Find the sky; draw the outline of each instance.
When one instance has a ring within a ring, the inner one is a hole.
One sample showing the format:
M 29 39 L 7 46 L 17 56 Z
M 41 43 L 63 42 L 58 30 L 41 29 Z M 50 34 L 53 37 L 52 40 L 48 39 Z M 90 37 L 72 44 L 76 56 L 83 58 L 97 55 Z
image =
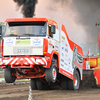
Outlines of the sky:
M 91 9 L 87 7 L 89 6 L 84 3 L 87 9 L 82 9 L 82 10 L 79 11 L 80 6 L 78 6 L 77 5 L 78 0 L 75 1 L 77 2 L 73 2 L 76 0 L 38 0 L 38 4 L 37 2 L 35 10 L 35 16 L 33 17 L 44 17 L 55 20 L 59 25 L 62 24 L 64 24 L 66 28 L 69 38 L 76 43 L 81 46 L 84 50 L 84 54 L 86 54 L 90 48 L 92 52 L 95 53 L 97 46 L 97 36 L 94 36 L 94 39 L 93 36 L 90 33 L 89 35 L 89 31 L 86 31 L 90 28 L 87 26 L 82 24 L 86 24 L 82 17 L 84 13 L 85 12 L 83 12 L 82 11 L 88 11 L 86 10 L 89 9 Z M 16 3 L 12 0 L 0 0 L 0 15 L 1 13 L 0 20 L 1 22 L 6 20 L 8 18 L 23 18 L 23 14 L 21 12 L 21 8 L 18 7 Z M 87 14 L 88 12 L 85 13 L 86 14 L 86 18 L 88 18 Z M 92 24 L 95 24 L 95 20 Z M 83 3 L 81 3 L 79 2 L 79 5 Z M 79 22 L 84 21 L 81 23 Z M 90 7 L 92 5 L 91 3 Z M 83 14 L 79 13 L 81 12 Z M 90 22 L 92 20 L 91 18 Z M 90 37 L 92 36 L 92 38 Z M 88 19 L 87 20 L 88 22 Z
M 84 33 L 84 29 L 82 29 L 81 25 L 80 27 L 78 26 L 77 25 L 74 21 L 74 14 L 71 13 L 73 12 L 67 13 L 66 13 L 62 10 L 64 9 L 58 8 L 56 8 L 60 11 L 58 12 L 56 9 L 52 12 L 53 11 L 48 9 L 53 9 L 51 8 L 56 7 L 60 4 L 54 5 L 54 6 L 50 8 L 51 7 L 47 5 L 50 3 L 51 5 L 51 2 L 45 2 L 48 0 L 38 0 L 38 4 L 36 5 L 35 16 L 33 17 L 41 17 L 46 18 L 44 17 L 55 20 L 59 25 L 62 24 L 64 24 L 69 35 L 69 37 L 73 37 L 71 39 L 72 40 L 78 43 L 79 42 L 85 43 L 84 40 L 83 40 L 77 37 L 81 37 L 79 35 L 85 34 Z M 2 0 L 2 1 L 0 0 L 1 1 L 0 4 L 0 11 L 1 15 L 0 17 L 0 21 L 4 21 L 8 18 L 23 18 L 23 16 L 21 12 L 21 11 L 20 7 L 18 11 L 18 8 L 16 2 L 15 4 L 13 0 Z M 73 34 L 74 34 L 77 33 L 75 36 L 77 39 L 77 41 L 73 36 Z M 69 9 L 65 10 L 68 11 L 69 11 Z M 41 6 L 42 1 L 43 3 Z M 72 34 L 70 34 L 71 32 Z M 86 38 L 85 36 L 84 38 Z

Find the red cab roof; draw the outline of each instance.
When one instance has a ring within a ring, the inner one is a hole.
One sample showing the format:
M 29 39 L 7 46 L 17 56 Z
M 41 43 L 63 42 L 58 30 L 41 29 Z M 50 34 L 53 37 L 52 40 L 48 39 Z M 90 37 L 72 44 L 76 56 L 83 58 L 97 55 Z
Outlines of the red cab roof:
M 56 28 L 58 28 L 58 26 L 56 22 L 52 20 L 45 18 L 14 18 L 10 19 L 6 19 L 5 22 L 9 23 L 10 22 L 27 22 L 38 21 L 36 22 L 41 21 L 46 22 L 51 25 L 56 25 Z

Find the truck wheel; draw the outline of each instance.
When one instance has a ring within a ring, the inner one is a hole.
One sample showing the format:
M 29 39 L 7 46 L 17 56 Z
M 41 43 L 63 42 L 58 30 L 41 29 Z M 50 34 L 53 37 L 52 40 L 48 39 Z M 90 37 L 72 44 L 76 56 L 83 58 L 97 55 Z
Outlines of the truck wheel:
M 63 76 L 61 78 L 61 82 L 60 87 L 61 85 L 62 90 L 67 90 L 68 88 L 68 81 L 67 77 Z
M 45 90 L 47 86 L 44 84 L 46 83 L 44 83 L 39 79 L 36 80 L 37 89 L 40 90 Z
M 15 82 L 16 78 L 17 77 L 13 74 L 17 71 L 14 69 L 12 69 L 9 67 L 4 70 L 4 75 L 6 83 L 11 83 Z
M 30 83 L 32 90 L 37 90 L 36 79 L 30 79 Z
M 68 89 L 71 90 L 75 90 L 79 89 L 80 81 L 79 74 L 77 70 L 76 70 L 73 77 L 73 80 L 69 79 L 68 82 Z
M 52 62 L 50 68 L 46 69 L 45 72 L 45 77 L 47 82 L 50 83 L 55 83 L 56 82 L 57 74 L 57 69 L 55 64 L 53 63 Z

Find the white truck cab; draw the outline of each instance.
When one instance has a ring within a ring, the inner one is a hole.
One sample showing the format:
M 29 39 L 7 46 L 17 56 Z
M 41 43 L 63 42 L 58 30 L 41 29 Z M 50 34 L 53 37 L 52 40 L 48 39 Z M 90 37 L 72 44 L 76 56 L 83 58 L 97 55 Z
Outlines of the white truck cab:
M 32 89 L 44 89 L 45 87 L 45 83 L 46 85 L 50 84 L 49 85 L 57 83 L 61 84 L 62 89 L 75 89 L 73 90 L 79 89 L 80 81 L 82 78 L 82 67 L 83 61 L 82 63 L 83 58 L 82 57 L 83 55 L 82 48 L 70 40 L 68 36 L 65 28 L 62 24 L 59 30 L 57 23 L 55 21 L 45 18 L 21 18 L 19 19 L 8 19 L 4 22 L 6 22 L 4 33 L 1 32 L 3 37 L 1 41 L 1 51 L 2 59 L 0 60 L 0 64 L 1 68 L 5 68 L 5 79 L 7 83 L 13 83 L 16 79 L 17 78 L 30 78 L 31 84 Z

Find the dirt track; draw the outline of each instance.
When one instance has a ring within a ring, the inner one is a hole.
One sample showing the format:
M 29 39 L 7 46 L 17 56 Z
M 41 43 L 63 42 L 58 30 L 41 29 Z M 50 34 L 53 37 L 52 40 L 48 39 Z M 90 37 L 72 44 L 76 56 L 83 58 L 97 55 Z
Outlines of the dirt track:
M 0 78 L 3 78 L 4 77 L 4 73 L 2 72 L 0 72 Z
M 34 90 L 32 91 L 33 99 L 34 100 L 100 100 L 100 88 L 98 88 L 94 87 L 94 88 L 89 86 L 85 87 L 86 86 L 81 86 L 79 90 L 75 91 L 67 90 L 60 90 L 57 88 L 56 87 L 52 90 Z M 21 83 L 23 82 L 19 83 L 11 84 L 0 83 L 0 100 L 28 100 L 29 90 L 29 86 L 30 86 L 29 82 L 27 83 Z M 2 75 L 4 74 L 0 74 L 0 77 L 4 76 Z
M 56 89 L 52 90 L 33 90 L 32 92 L 33 96 L 33 100 L 75 100 L 73 99 L 78 100 L 100 100 L 100 88 L 96 88 L 86 87 L 88 88 L 81 87 L 80 89 L 76 91 L 64 90 L 65 91 L 61 90 L 54 90 Z M 24 84 L 20 84 L 16 83 L 18 84 L 15 83 L 15 85 L 9 84 L 0 84 L 0 100 L 28 100 L 29 90 L 29 83 Z

